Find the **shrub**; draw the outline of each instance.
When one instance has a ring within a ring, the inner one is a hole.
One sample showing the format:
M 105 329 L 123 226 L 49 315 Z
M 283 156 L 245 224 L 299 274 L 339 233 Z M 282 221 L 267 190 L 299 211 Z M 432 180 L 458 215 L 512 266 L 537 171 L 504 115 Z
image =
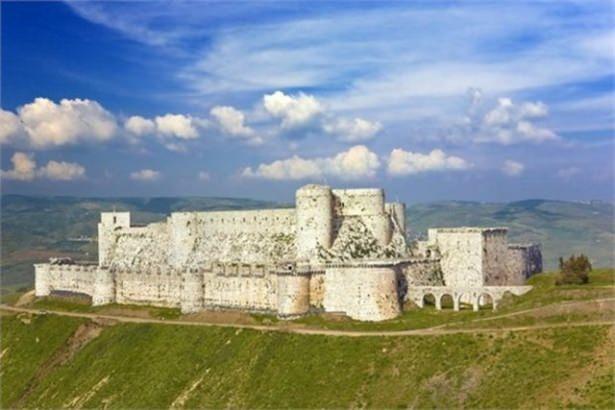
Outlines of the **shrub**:
M 573 255 L 566 260 L 560 257 L 559 262 L 560 271 L 557 277 L 556 282 L 557 285 L 572 284 L 584 284 L 589 282 L 589 272 L 593 269 L 589 260 L 583 253 L 578 256 Z

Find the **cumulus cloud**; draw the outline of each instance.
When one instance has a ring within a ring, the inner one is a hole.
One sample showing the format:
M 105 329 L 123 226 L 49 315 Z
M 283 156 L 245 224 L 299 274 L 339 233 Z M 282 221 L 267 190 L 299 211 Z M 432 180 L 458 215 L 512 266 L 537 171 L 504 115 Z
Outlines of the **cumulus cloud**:
M 543 102 L 525 102 L 521 104 L 516 104 L 509 98 L 498 98 L 496 106 L 484 114 L 483 118 L 469 118 L 468 122 L 472 125 L 470 132 L 474 133 L 473 137 L 476 142 L 494 142 L 506 145 L 521 142 L 533 142 L 538 143 L 551 140 L 556 140 L 559 138 L 556 133 L 547 128 L 536 125 L 534 121 L 542 119 L 548 116 L 548 108 Z
M 211 178 L 210 174 L 208 172 L 202 171 L 198 173 L 198 179 L 202 181 L 209 181 Z
M 156 116 L 155 121 L 158 132 L 164 136 L 170 136 L 188 140 L 197 138 L 199 134 L 198 133 L 194 119 L 190 116 L 179 114 L 167 114 L 163 116 Z
M 137 171 L 133 172 L 130 174 L 130 178 L 137 181 L 154 181 L 159 179 L 161 175 L 159 171 L 157 171 L 150 169 L 144 169 Z
M 287 95 L 280 91 L 263 96 L 263 102 L 265 110 L 274 117 L 282 119 L 282 128 L 291 129 L 304 126 L 309 124 L 323 112 L 324 108 L 320 102 L 313 96 L 300 93 L 297 95 Z
M 338 136 L 340 140 L 347 142 L 356 142 L 365 141 L 371 139 L 381 130 L 382 126 L 379 122 L 373 122 L 360 118 L 349 119 L 343 118 L 339 118 L 332 121 L 328 121 L 323 124 L 323 128 L 326 133 L 331 135 Z
M 6 140 L 17 133 L 23 130 L 29 146 L 38 149 L 92 141 L 96 142 L 107 141 L 115 136 L 117 128 L 115 117 L 101 106 L 98 102 L 86 99 L 62 99 L 58 104 L 46 98 L 38 97 L 33 102 L 18 108 L 17 113 L 21 126 L 17 126 L 14 116 L 10 118 L 8 125 L 2 125 L 2 141 Z M 3 121 L 10 116 L 3 114 Z M 5 135 L 9 130 L 11 134 Z
M 83 178 L 85 175 L 85 168 L 79 164 L 66 162 L 49 161 L 47 164 L 39 169 L 38 173 L 41 177 L 53 180 L 57 180 L 68 181 Z
M 439 149 L 433 149 L 429 154 L 424 154 L 407 151 L 397 148 L 392 150 L 388 158 L 388 174 L 398 176 L 416 174 L 427 172 L 452 170 L 450 171 L 457 171 L 466 170 L 472 167 L 472 164 L 462 158 L 455 156 L 449 156 Z
M 15 152 L 11 158 L 11 161 L 13 165 L 13 169 L 7 171 L 3 170 L 1 174 L 4 179 L 20 180 L 25 181 L 33 180 L 36 175 L 36 163 L 31 156 L 21 152 Z
M 363 145 L 358 145 L 331 157 L 306 159 L 296 155 L 288 159 L 278 160 L 268 164 L 260 164 L 256 169 L 246 168 L 240 174 L 245 177 L 279 180 L 290 180 L 315 179 L 330 176 L 348 180 L 373 177 L 380 166 L 378 156 Z
M 5 144 L 21 135 L 24 132 L 22 124 L 18 116 L 11 112 L 0 109 L 0 144 Z
M 132 134 L 138 136 L 150 135 L 156 132 L 156 123 L 150 119 L 145 118 L 140 116 L 131 116 L 125 121 L 124 126 L 127 131 Z
M 10 160 L 13 164 L 13 168 L 7 171 L 2 170 L 1 174 L 2 178 L 7 179 L 25 181 L 30 181 L 36 178 L 55 180 L 68 181 L 78 179 L 85 177 L 85 168 L 77 163 L 50 161 L 44 166 L 37 169 L 37 165 L 32 156 L 21 152 L 15 152 Z
M 216 121 L 220 129 L 226 134 L 233 137 L 244 139 L 250 143 L 255 144 L 259 144 L 263 142 L 253 129 L 245 125 L 245 115 L 240 111 L 230 106 L 215 106 L 210 110 L 210 114 Z
M 355 118 L 351 119 L 337 116 L 327 111 L 327 107 L 319 101 L 316 97 L 302 93 L 295 95 L 287 95 L 280 91 L 263 96 L 263 105 L 267 113 L 276 118 L 281 118 L 281 127 L 282 131 L 302 130 L 316 130 L 335 137 L 344 142 L 355 143 L 371 139 L 382 129 L 382 123 L 374 122 L 361 118 Z
M 524 172 L 525 166 L 524 164 L 516 161 L 510 160 L 505 160 L 501 169 L 503 173 L 509 176 L 516 176 L 520 175 Z

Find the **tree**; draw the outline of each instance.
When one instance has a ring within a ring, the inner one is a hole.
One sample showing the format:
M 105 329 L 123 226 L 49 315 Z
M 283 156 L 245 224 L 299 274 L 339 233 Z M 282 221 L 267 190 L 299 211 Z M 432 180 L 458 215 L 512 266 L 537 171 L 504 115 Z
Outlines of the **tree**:
M 559 265 L 560 271 L 556 279 L 556 285 L 573 284 L 584 284 L 589 282 L 589 273 L 592 269 L 592 266 L 588 258 L 583 253 L 578 256 L 572 255 L 565 261 L 561 256 L 559 259 Z

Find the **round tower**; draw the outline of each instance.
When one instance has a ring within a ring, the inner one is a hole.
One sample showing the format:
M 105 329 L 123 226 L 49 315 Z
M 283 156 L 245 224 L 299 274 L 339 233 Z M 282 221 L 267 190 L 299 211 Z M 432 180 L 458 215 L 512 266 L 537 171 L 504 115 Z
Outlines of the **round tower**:
M 204 281 L 203 272 L 198 269 L 191 268 L 182 274 L 182 286 L 180 298 L 181 312 L 184 313 L 193 313 L 203 309 Z
M 318 185 L 306 185 L 297 190 L 296 195 L 296 216 L 297 220 L 296 229 L 297 259 L 302 260 L 314 260 L 317 256 L 318 245 L 329 249 L 332 243 L 333 227 L 333 199 L 331 190 L 328 186 Z
M 92 305 L 96 306 L 108 304 L 115 302 L 115 285 L 114 274 L 109 268 L 97 268 L 95 275 L 92 298 Z
M 45 264 L 34 264 L 35 272 L 35 294 L 37 297 L 48 296 L 51 291 L 49 273 L 50 265 L 45 263 Z

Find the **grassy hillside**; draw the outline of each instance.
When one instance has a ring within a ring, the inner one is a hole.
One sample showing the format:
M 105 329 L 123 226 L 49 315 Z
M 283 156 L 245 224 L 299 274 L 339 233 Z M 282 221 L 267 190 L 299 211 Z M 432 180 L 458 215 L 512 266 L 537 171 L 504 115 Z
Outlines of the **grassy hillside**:
M 517 408 L 582 406 L 613 409 L 613 366 L 609 356 L 615 346 L 612 329 L 606 326 L 532 331 L 509 334 L 467 334 L 413 337 L 375 337 L 361 338 L 310 336 L 256 331 L 143 324 L 120 324 L 102 327 L 100 333 L 72 355 L 64 352 L 77 342 L 67 334 L 86 325 L 74 318 L 35 317 L 29 323 L 13 316 L 2 318 L 3 335 L 10 335 L 3 344 L 3 376 L 2 393 L 2 407 L 56 408 L 63 407 L 162 408 L 173 407 L 312 408 L 367 407 Z M 58 329 L 64 329 L 64 345 L 57 344 Z
M 95 238 L 99 212 L 114 209 L 132 211 L 134 223 L 145 223 L 163 219 L 169 212 L 184 210 L 211 210 L 268 208 L 277 205 L 272 203 L 245 199 L 213 198 L 112 198 L 36 197 L 13 195 L 5 195 L 2 199 L 2 242 L 1 290 L 4 294 L 22 287 L 32 286 L 33 278 L 32 263 L 46 260 L 51 256 L 65 255 L 78 259 L 96 260 L 96 242 L 86 242 L 82 238 Z M 408 222 L 412 232 L 419 236 L 425 233 L 428 227 L 474 225 L 482 226 L 509 225 L 512 241 L 537 241 L 543 244 L 544 255 L 547 269 L 555 268 L 557 257 L 582 252 L 588 254 L 595 266 L 613 266 L 612 248 L 615 241 L 615 231 L 613 225 L 614 209 L 612 204 L 600 202 L 587 204 L 581 203 L 534 200 L 503 204 L 490 204 L 466 202 L 449 202 L 413 205 L 408 208 Z

